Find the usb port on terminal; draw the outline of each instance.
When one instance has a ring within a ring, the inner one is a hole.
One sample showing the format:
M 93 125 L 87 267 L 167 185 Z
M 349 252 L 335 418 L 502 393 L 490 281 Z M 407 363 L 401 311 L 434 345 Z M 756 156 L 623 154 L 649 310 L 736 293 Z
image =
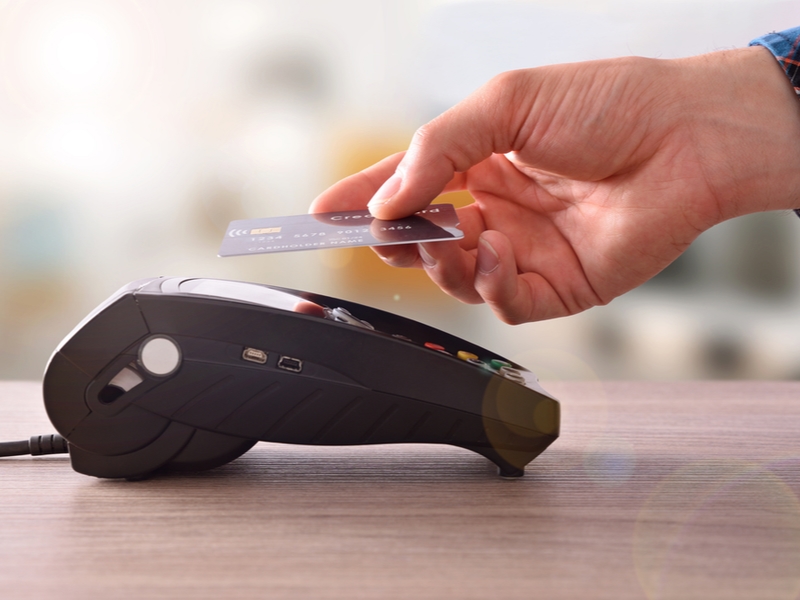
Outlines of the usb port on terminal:
M 299 359 L 286 356 L 281 356 L 277 364 L 278 368 L 297 373 L 301 372 L 303 364 L 301 360 Z
M 252 362 L 259 364 L 264 364 L 267 362 L 268 354 L 261 350 L 253 348 L 245 347 L 242 354 L 242 359 L 247 361 Z

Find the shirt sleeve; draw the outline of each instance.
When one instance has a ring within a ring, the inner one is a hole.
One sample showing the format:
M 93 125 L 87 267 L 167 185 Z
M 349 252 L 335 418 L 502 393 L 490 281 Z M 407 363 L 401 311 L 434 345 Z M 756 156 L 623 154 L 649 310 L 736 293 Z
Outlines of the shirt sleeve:
M 791 29 L 780 32 L 774 32 L 758 38 L 750 42 L 750 46 L 760 45 L 768 49 L 774 55 L 789 78 L 794 87 L 796 93 L 800 96 L 800 27 Z
M 794 87 L 796 94 L 800 97 L 800 26 L 780 32 L 774 32 L 752 40 L 749 45 L 754 46 L 759 45 L 768 49 L 776 58 Z M 794 209 L 795 214 L 800 218 L 800 209 Z

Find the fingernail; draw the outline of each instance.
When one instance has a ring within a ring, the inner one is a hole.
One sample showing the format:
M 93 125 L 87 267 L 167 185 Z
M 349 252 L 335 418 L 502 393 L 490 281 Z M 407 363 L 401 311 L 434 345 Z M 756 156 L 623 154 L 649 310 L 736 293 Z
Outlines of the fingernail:
M 436 265 L 436 261 L 425 249 L 422 244 L 418 244 L 418 251 L 421 259 L 425 265 L 429 267 L 433 267 Z
M 479 240 L 476 262 L 478 271 L 483 274 L 489 274 L 496 270 L 500 264 L 499 256 L 495 250 L 488 241 L 481 237 Z
M 368 207 L 373 207 L 387 203 L 400 189 L 402 182 L 402 178 L 399 174 L 394 174 L 380 187 L 368 204 Z

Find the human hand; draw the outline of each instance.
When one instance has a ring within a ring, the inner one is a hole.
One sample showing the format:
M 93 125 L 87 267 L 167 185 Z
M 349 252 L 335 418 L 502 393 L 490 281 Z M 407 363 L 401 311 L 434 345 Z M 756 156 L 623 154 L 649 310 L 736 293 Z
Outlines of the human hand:
M 517 323 L 570 315 L 607 302 L 651 278 L 679 256 L 701 232 L 724 220 L 755 211 L 800 207 L 800 105 L 785 75 L 766 49 L 755 47 L 675 60 L 630 58 L 552 66 L 501 74 L 474 94 L 417 131 L 407 152 L 390 157 L 334 185 L 315 200 L 310 212 L 361 209 L 366 205 L 380 219 L 401 218 L 425 207 L 442 192 L 468 189 L 476 202 L 458 211 L 465 237 L 460 241 L 375 248 L 376 252 L 392 266 L 421 267 L 446 292 L 466 303 L 487 302 L 500 320 Z

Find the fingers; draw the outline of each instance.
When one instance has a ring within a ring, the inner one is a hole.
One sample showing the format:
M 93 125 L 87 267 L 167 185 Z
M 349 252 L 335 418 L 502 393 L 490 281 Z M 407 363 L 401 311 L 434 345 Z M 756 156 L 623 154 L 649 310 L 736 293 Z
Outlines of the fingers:
M 485 301 L 500 320 L 511 325 L 563 316 L 571 313 L 554 288 L 543 276 L 537 273 L 518 274 L 515 258 L 510 240 L 503 234 L 497 231 L 485 231 L 478 240 L 474 286 L 477 294 Z
M 498 318 L 509 324 L 517 324 L 528 321 L 532 312 L 532 299 L 525 285 L 521 286 L 517 276 L 517 267 L 510 241 L 505 235 L 495 231 L 487 231 L 478 239 L 474 284 L 476 291 L 486 302 Z
M 482 303 L 483 300 L 474 287 L 475 259 L 473 254 L 460 248 L 456 242 L 418 243 L 419 259 L 428 276 L 444 291 L 455 298 L 465 303 L 472 304 Z
M 372 247 L 373 252 L 377 255 L 387 264 L 393 267 L 402 268 L 422 268 L 423 264 L 421 261 L 416 244 L 405 244 L 401 245 Z
M 520 113 L 527 112 L 527 107 L 513 100 L 519 96 L 516 89 L 524 84 L 524 79 L 518 71 L 501 75 L 463 101 L 416 131 L 408 150 L 394 172 L 375 193 L 369 204 L 370 211 L 378 218 L 389 220 L 407 216 L 425 207 L 446 189 L 453 190 L 465 186 L 464 172 L 495 153 L 502 154 L 514 150 L 513 143 L 516 138 Z
M 433 249 L 440 244 L 457 245 L 462 249 L 469 251 L 475 249 L 479 235 L 486 227 L 480 210 L 476 203 L 456 210 L 460 223 L 459 227 L 464 233 L 464 237 L 456 242 L 440 242 L 429 244 Z M 372 250 L 385 262 L 391 266 L 405 268 L 420 268 L 424 266 L 420 258 L 417 244 L 404 244 L 398 245 L 372 247 Z
M 577 312 L 565 304 L 549 281 L 539 273 L 519 274 L 511 242 L 504 234 L 496 231 L 486 231 L 479 237 L 476 250 L 466 251 L 453 242 L 418 244 L 418 260 L 430 278 L 445 292 L 464 303 L 474 304 L 486 302 L 499 319 L 509 324 L 515 324 L 563 316 Z
M 330 212 L 348 210 L 360 210 L 365 208 L 369 200 L 381 186 L 395 171 L 405 152 L 400 152 L 385 158 L 379 162 L 360 172 L 343 179 L 329 188 L 315 199 L 309 207 L 309 213 Z

